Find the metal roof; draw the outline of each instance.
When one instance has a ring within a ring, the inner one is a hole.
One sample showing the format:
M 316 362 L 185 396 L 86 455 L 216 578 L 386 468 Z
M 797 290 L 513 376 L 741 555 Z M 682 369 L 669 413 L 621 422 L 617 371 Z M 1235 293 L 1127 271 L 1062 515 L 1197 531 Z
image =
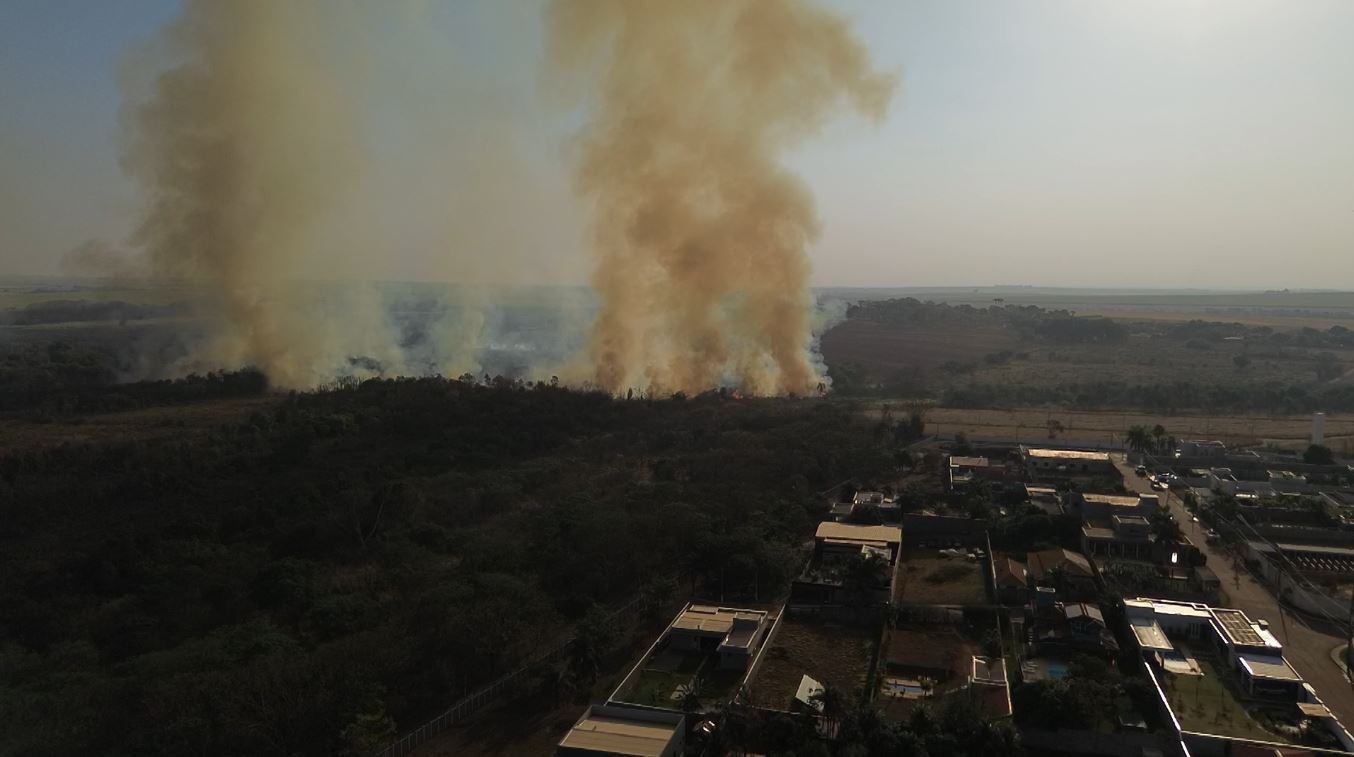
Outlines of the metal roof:
M 1129 618 L 1130 625 L 1139 644 L 1143 649 L 1150 650 L 1168 651 L 1174 648 L 1173 644 L 1168 640 L 1162 628 L 1154 619 L 1137 617 Z
M 1109 462 L 1109 453 L 1092 451 L 1037 448 L 1025 448 L 1024 453 L 1030 457 L 1062 459 L 1093 460 Z
M 858 542 L 897 544 L 901 542 L 901 529 L 896 526 L 888 526 L 884 525 L 872 526 L 831 522 L 824 522 L 819 524 L 816 534 L 816 538 Z

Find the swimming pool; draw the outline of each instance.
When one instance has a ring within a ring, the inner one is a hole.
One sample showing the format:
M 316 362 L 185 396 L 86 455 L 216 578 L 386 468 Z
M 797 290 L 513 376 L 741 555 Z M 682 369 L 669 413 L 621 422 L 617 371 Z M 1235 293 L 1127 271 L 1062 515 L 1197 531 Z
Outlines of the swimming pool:
M 1068 669 L 1066 665 L 1062 663 L 1048 663 L 1046 666 L 1048 677 L 1053 680 L 1065 679 L 1068 675 Z

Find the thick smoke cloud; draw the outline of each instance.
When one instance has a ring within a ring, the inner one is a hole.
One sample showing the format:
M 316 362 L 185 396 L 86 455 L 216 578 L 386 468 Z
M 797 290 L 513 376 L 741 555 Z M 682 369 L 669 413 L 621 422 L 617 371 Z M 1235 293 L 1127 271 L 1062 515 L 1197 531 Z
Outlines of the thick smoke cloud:
M 601 304 L 589 346 L 594 381 L 608 390 L 698 391 L 729 382 L 757 395 L 811 391 L 823 378 L 811 359 L 811 302 L 806 247 L 819 233 L 809 190 L 779 163 L 784 150 L 817 131 L 840 103 L 876 120 L 883 116 L 895 87 L 895 77 L 873 71 L 866 51 L 842 19 L 805 1 L 685 0 L 678 2 L 627 0 L 557 0 L 549 6 L 549 64 L 566 77 L 558 85 L 582 95 L 588 118 L 580 136 L 577 190 L 594 202 L 595 288 Z
M 352 120 L 334 78 L 325 71 L 324 38 L 326 3 L 316 0 L 233 0 L 229 2 L 190 0 L 179 20 L 164 35 L 159 53 L 173 62 L 155 79 L 148 97 L 128 111 L 132 137 L 123 163 L 143 189 L 147 206 L 133 242 L 145 250 L 152 271 L 160 277 L 203 280 L 222 322 L 198 359 L 221 366 L 256 364 L 283 386 L 303 386 L 332 378 L 334 366 L 323 364 L 325 341 L 314 317 L 302 317 L 298 294 L 286 286 L 314 242 L 320 221 L 354 174 Z

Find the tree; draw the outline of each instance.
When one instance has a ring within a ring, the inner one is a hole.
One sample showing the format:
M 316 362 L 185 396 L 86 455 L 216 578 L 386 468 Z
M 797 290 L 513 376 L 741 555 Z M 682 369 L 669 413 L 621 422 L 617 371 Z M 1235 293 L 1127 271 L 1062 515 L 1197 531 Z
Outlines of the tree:
M 702 701 L 703 679 L 698 676 L 688 683 L 679 686 L 677 692 L 679 705 L 684 712 L 693 713 L 701 711 L 703 705 Z
M 1057 419 L 1049 419 L 1047 423 L 1048 439 L 1055 439 L 1058 433 L 1065 431 L 1065 427 L 1061 421 Z
M 1238 371 L 1244 371 L 1250 367 L 1252 363 L 1251 357 L 1243 354 L 1240 354 L 1233 357 L 1233 363 Z
M 828 683 L 810 696 L 810 701 L 818 706 L 825 725 L 829 732 L 847 710 L 847 703 L 846 698 L 842 691 L 831 683 Z
M 1164 439 L 1167 435 L 1167 431 L 1164 426 L 1160 424 L 1156 424 L 1153 428 L 1151 432 L 1154 442 L 1154 449 L 1159 452 L 1163 452 L 1163 445 Z
M 1183 537 L 1182 531 L 1178 523 L 1164 510 L 1157 510 L 1152 516 L 1150 525 L 1153 533 L 1159 541 L 1170 543 L 1179 543 Z
M 1332 450 L 1328 446 L 1312 444 L 1308 447 L 1303 456 L 1304 463 L 1315 465 L 1330 465 L 1334 463 L 1334 458 Z
M 1126 436 L 1126 440 L 1130 448 L 1134 451 L 1140 453 L 1146 452 L 1151 447 L 1151 437 L 1149 432 L 1145 426 L 1139 425 L 1134 425 L 1128 429 Z

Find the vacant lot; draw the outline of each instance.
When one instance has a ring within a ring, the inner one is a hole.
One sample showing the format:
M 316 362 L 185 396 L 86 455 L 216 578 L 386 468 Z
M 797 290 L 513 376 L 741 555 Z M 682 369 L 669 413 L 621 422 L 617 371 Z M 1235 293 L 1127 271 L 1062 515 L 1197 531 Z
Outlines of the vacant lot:
M 865 687 L 878 640 L 878 632 L 871 628 L 844 625 L 786 616 L 750 687 L 753 701 L 760 706 L 788 710 L 803 676 L 807 675 L 825 685 L 834 687 L 850 695 L 862 692 Z
M 898 570 L 895 587 L 895 601 L 899 603 L 937 605 L 971 605 L 986 604 L 987 598 L 983 573 L 985 561 L 967 559 L 960 557 L 945 557 L 935 552 L 920 552 L 908 556 Z

